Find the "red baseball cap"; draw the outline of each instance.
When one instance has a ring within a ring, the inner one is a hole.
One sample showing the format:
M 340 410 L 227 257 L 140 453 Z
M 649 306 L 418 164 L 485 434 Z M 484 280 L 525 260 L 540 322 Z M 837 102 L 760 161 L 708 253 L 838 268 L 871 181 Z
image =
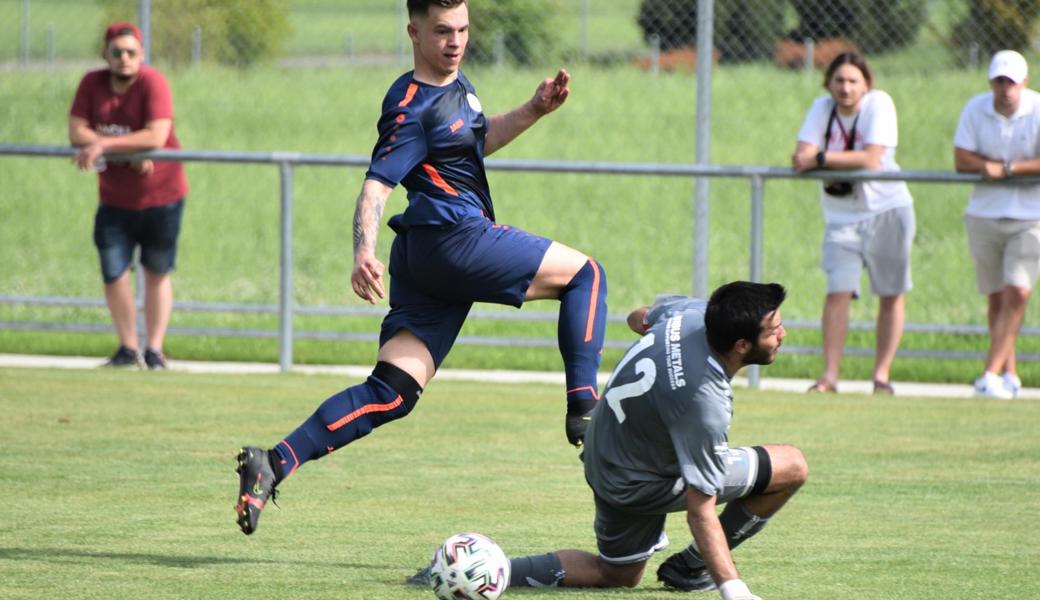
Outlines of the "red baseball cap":
M 128 22 L 118 22 L 109 26 L 106 30 L 104 39 L 106 44 L 116 37 L 123 35 L 131 35 L 139 41 L 142 41 L 142 35 L 140 29 L 132 23 Z

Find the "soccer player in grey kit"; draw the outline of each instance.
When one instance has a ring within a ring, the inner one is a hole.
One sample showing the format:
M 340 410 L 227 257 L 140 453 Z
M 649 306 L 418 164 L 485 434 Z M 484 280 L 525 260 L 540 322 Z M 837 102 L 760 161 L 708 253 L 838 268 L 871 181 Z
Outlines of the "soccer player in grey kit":
M 639 583 L 649 557 L 669 544 L 664 529 L 666 514 L 685 511 L 694 542 L 662 563 L 657 574 L 666 587 L 687 591 L 718 590 L 724 600 L 757 600 L 740 578 L 730 550 L 757 533 L 807 480 L 808 466 L 800 450 L 787 444 L 729 448 L 727 436 L 734 406 L 730 380 L 744 364 L 772 364 L 786 334 L 778 308 L 787 294 L 781 285 L 737 281 L 718 288 L 708 302 L 683 296 L 659 297 L 653 306 L 640 308 L 629 314 L 628 325 L 642 336 L 619 361 L 594 412 L 585 439 L 584 461 L 586 478 L 594 493 L 598 556 L 575 549 L 512 559 L 511 586 L 632 587 Z M 717 516 L 716 505 L 726 503 L 726 508 Z

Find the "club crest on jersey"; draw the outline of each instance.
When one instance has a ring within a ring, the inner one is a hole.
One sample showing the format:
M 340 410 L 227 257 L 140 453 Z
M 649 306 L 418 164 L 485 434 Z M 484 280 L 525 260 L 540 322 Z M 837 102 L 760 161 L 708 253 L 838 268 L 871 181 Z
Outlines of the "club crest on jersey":
M 467 93 L 467 101 L 469 105 L 474 111 L 478 112 L 482 112 L 482 106 L 479 100 L 475 94 L 471 93 Z

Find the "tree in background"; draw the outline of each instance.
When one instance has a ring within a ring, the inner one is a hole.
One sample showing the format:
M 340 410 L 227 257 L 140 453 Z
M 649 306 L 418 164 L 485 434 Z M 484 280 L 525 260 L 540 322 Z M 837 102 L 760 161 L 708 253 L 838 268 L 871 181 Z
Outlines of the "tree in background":
M 501 39 L 502 59 L 520 65 L 527 65 L 553 62 L 555 58 L 557 36 L 552 22 L 557 12 L 550 0 L 495 0 L 470 3 L 469 8 L 471 25 L 469 45 L 467 51 L 467 60 L 486 64 L 496 61 L 496 39 Z
M 971 0 L 967 16 L 955 26 L 952 37 L 953 44 L 957 47 L 967 49 L 975 48 L 982 53 L 981 61 L 985 62 L 990 54 L 1003 49 L 1025 50 L 1029 48 L 1037 32 L 1037 23 L 1040 16 L 1040 0 Z
M 775 41 L 780 38 L 783 30 L 784 0 L 716 0 L 714 7 L 715 25 L 714 46 L 718 49 L 720 60 L 731 62 L 753 61 L 771 57 Z M 660 48 L 665 51 L 686 47 L 696 48 L 697 10 L 697 0 L 642 0 L 636 20 L 648 44 L 652 35 L 657 35 L 660 40 Z
M 877 54 L 909 46 L 914 42 L 926 16 L 927 3 L 919 0 L 792 0 L 792 4 L 799 17 L 798 35 L 818 41 L 833 38 L 847 38 L 868 54 Z
M 278 58 L 290 33 L 288 0 L 151 0 L 152 59 L 174 65 L 184 65 L 192 60 L 193 33 L 196 27 L 201 31 L 202 59 L 242 68 Z M 106 22 L 125 21 L 137 22 L 139 0 L 98 0 L 105 12 Z

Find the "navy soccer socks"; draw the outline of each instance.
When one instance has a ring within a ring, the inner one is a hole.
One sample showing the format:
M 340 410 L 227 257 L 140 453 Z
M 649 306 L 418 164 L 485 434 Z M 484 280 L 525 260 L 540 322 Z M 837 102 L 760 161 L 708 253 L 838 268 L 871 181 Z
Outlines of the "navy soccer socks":
M 366 435 L 380 425 L 407 415 L 419 400 L 422 389 L 414 379 L 404 371 L 387 362 L 379 362 L 365 382 L 346 389 L 325 400 L 311 416 L 274 448 L 270 454 L 272 461 L 280 463 L 273 466 L 278 482 L 289 476 L 303 463 L 322 457 Z
M 589 416 L 599 398 L 597 378 L 605 332 L 607 281 L 601 266 L 595 259 L 590 258 L 563 290 L 560 297 L 561 302 L 558 329 L 558 343 L 564 363 L 567 389 L 567 412 L 565 427 L 568 441 L 574 445 L 581 447 Z

